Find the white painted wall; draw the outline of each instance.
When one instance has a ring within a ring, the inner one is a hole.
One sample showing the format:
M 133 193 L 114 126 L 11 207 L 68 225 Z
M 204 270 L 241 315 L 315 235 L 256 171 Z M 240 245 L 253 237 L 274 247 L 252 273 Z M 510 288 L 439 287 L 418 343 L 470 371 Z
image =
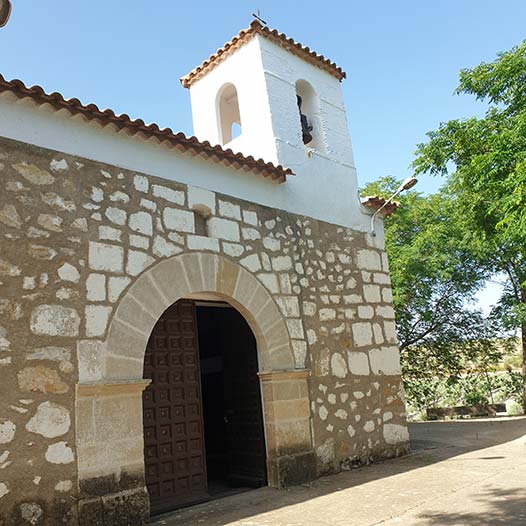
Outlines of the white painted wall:
M 298 175 L 289 177 L 284 184 L 279 185 L 259 176 L 186 154 L 152 140 L 129 136 L 124 130 L 119 132 L 112 126 L 103 127 L 80 116 L 72 117 L 67 110 L 56 111 L 48 106 L 38 106 L 29 99 L 21 100 L 9 93 L 0 94 L 0 136 L 75 155 L 229 195 L 266 206 L 365 231 L 369 229 L 370 216 L 359 203 L 355 173 L 348 135 L 342 132 L 342 125 L 335 131 L 327 130 L 327 137 L 337 137 L 338 141 L 328 143 L 344 145 L 339 149 L 334 146 L 328 150 L 328 156 L 315 153 L 309 158 L 301 141 L 295 94 L 293 98 L 295 117 L 289 121 L 298 122 L 296 127 L 292 126 L 299 140 L 290 137 L 287 127 L 274 117 L 278 111 L 278 105 L 273 103 L 284 93 L 294 89 L 293 74 L 284 79 L 263 70 L 262 64 L 268 60 L 285 61 L 279 52 L 284 52 L 292 67 L 297 58 L 279 48 L 267 50 L 258 60 L 250 60 L 252 70 L 242 69 L 247 79 L 261 79 L 250 91 L 243 90 L 243 84 L 237 84 L 243 130 L 243 134 L 232 142 L 238 143 L 242 152 L 276 162 L 277 158 L 286 166 L 290 166 Z M 306 80 L 319 90 L 321 108 L 331 119 L 334 114 L 340 123 L 346 122 L 342 102 L 340 106 L 327 103 L 327 98 L 331 92 L 339 93 L 338 81 L 322 71 L 308 65 L 312 70 Z M 210 122 L 196 118 L 196 133 L 202 139 L 219 142 L 206 134 L 218 131 L 216 120 L 212 129 Z M 255 131 L 273 140 L 261 141 L 260 153 L 244 149 L 255 145 L 251 132 L 253 123 L 257 125 Z M 246 113 L 248 93 L 258 98 L 258 109 L 247 121 Z M 253 48 L 259 49 L 259 39 L 254 39 L 235 53 L 248 52 Z M 197 115 L 195 103 L 201 95 L 198 88 L 203 79 L 194 84 L 197 91 L 192 91 L 194 119 Z M 274 82 L 283 89 L 272 92 L 273 105 L 268 104 L 270 97 L 265 88 Z M 206 100 L 209 114 L 215 118 L 215 96 Z M 378 235 L 373 244 L 383 246 L 383 237 L 378 227 Z M 220 69 L 216 68 L 209 73 L 220 75 Z M 331 79 L 337 83 L 336 90 L 331 85 Z M 281 65 L 287 72 L 286 64 Z
M 195 134 L 199 139 L 218 144 L 220 121 L 214 102 L 224 84 L 231 83 L 237 87 L 243 134 L 226 146 L 247 155 L 252 155 L 291 168 L 297 175 L 288 179 L 284 192 L 287 209 L 308 210 L 331 222 L 363 229 L 366 222 L 358 196 L 357 179 L 340 81 L 327 72 L 305 61 L 269 40 L 257 35 L 213 68 L 190 87 Z M 307 81 L 315 91 L 319 100 L 319 123 L 325 147 L 316 150 L 303 144 L 296 95 L 297 80 Z
M 273 134 L 272 123 L 258 38 L 253 38 L 192 85 L 190 90 L 194 130 L 194 134 L 202 141 L 207 140 L 214 144 L 221 144 L 220 129 L 217 105 L 217 95 L 225 84 L 231 83 L 236 87 L 238 98 L 242 129 L 242 135 L 230 144 L 223 145 L 238 152 L 278 164 L 277 152 Z

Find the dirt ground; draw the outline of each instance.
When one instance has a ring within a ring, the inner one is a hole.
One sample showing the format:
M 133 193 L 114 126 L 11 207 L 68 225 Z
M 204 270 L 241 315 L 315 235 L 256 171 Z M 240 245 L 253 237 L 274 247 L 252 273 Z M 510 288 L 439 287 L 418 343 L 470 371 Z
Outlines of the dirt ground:
M 389 526 L 466 526 L 526 526 L 526 417 L 420 423 L 410 424 L 413 452 L 406 457 L 319 479 L 311 484 L 283 490 L 264 488 L 228 497 L 182 510 L 157 518 L 155 526 Z

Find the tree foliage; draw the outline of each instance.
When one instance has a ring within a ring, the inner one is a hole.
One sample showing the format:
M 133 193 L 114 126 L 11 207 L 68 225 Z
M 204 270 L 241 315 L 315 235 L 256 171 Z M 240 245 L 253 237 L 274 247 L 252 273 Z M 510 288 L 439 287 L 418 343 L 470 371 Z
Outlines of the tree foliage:
M 475 68 L 462 70 L 457 93 L 472 95 L 488 104 L 484 118 L 472 118 L 464 120 L 452 120 L 441 124 L 438 130 L 428 133 L 428 142 L 418 145 L 414 167 L 417 174 L 441 175 L 446 177 L 449 195 L 454 199 L 465 234 L 464 242 L 480 267 L 488 273 L 503 273 L 507 278 L 504 293 L 494 315 L 507 326 L 521 329 L 523 342 L 523 404 L 526 409 L 526 41 L 508 52 L 500 54 L 494 62 L 481 64 Z
M 386 250 L 389 256 L 393 295 L 404 378 L 408 391 L 418 397 L 431 389 L 431 385 L 422 385 L 423 379 L 456 377 L 466 372 L 480 370 L 497 361 L 501 352 L 494 342 L 498 332 L 494 323 L 486 318 L 470 304 L 487 276 L 486 270 L 480 267 L 466 240 L 465 224 L 458 212 L 455 198 L 446 191 L 426 196 L 413 191 L 400 196 L 400 205 L 396 213 L 385 221 Z M 392 178 L 385 178 L 364 188 L 365 194 L 391 195 L 400 183 Z M 424 398 L 429 399 L 429 391 Z

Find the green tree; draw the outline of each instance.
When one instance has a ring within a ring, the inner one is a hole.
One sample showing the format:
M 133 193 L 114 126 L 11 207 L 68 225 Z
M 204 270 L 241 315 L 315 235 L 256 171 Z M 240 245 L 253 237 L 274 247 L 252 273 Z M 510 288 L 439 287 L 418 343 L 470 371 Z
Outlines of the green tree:
M 461 71 L 457 93 L 472 95 L 487 104 L 487 110 L 483 118 L 472 118 L 464 120 L 453 120 L 440 124 L 438 130 L 428 133 L 428 141 L 418 146 L 414 166 L 416 173 L 447 176 L 450 192 L 456 203 L 467 234 L 465 241 L 481 267 L 492 273 L 503 273 L 508 280 L 495 315 L 509 328 L 520 329 L 522 337 L 522 368 L 523 384 L 522 403 L 526 411 L 526 41 L 508 52 L 500 54 L 495 61 Z
M 459 215 L 455 197 L 444 190 L 428 197 L 413 191 L 400 195 L 400 205 L 395 214 L 385 220 L 386 249 L 389 257 L 394 303 L 404 379 L 408 395 L 416 405 L 422 406 L 435 402 L 444 381 L 470 371 L 483 370 L 499 359 L 500 351 L 494 343 L 498 328 L 470 305 L 475 293 L 484 283 L 487 273 L 478 263 L 466 241 L 465 223 Z M 390 196 L 401 183 L 392 178 L 385 178 L 367 186 L 361 193 Z

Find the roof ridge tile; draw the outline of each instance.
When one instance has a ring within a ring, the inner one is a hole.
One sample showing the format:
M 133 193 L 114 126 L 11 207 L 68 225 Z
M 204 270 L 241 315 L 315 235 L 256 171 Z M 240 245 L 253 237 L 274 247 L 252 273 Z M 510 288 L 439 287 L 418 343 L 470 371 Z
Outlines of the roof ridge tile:
M 341 81 L 346 78 L 346 74 L 342 69 L 329 59 L 322 55 L 315 52 L 314 51 L 275 29 L 271 29 L 257 20 L 253 20 L 249 27 L 241 30 L 214 53 L 213 53 L 199 65 L 184 76 L 180 80 L 183 87 L 188 88 L 197 80 L 205 74 L 205 72 L 214 67 L 233 51 L 249 40 L 254 34 L 259 34 L 281 45 L 286 45 L 288 50 L 331 74 Z

